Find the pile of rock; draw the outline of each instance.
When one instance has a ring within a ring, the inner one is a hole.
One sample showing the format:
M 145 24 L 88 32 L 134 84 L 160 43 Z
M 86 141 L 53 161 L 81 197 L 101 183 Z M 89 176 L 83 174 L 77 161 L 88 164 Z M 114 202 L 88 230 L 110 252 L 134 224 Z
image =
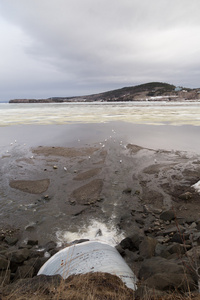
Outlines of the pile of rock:
M 120 253 L 135 273 L 139 280 L 136 295 L 140 298 L 144 299 L 145 295 L 160 295 L 164 296 L 165 292 L 177 291 L 183 293 L 187 293 L 191 291 L 198 291 L 198 282 L 200 278 L 199 272 L 200 262 L 200 220 L 197 220 L 193 217 L 177 220 L 173 209 L 161 212 L 153 213 L 154 217 L 151 224 L 145 228 L 145 221 L 144 223 L 139 231 L 121 241 L 117 248 Z M 148 211 L 149 214 L 153 212 Z
M 198 291 L 198 284 L 200 277 L 199 273 L 200 261 L 200 220 L 196 220 L 194 216 L 177 220 L 173 210 L 164 211 L 156 210 L 152 211 L 145 207 L 144 216 L 135 218 L 139 221 L 138 231 L 122 240 L 116 247 L 119 252 L 139 279 L 136 295 L 139 299 L 145 299 L 145 295 L 149 297 L 151 294 L 164 297 L 166 293 L 174 291 L 182 293 L 187 293 L 193 291 Z M 37 240 L 28 240 L 26 244 L 20 244 L 17 231 L 2 231 L 0 238 L 0 285 L 4 288 L 4 292 L 12 289 L 16 289 L 16 284 L 29 282 L 30 285 L 38 283 L 38 276 L 36 276 L 40 268 L 47 260 L 50 257 L 60 250 L 56 246 L 56 242 L 50 242 L 44 245 L 39 246 Z M 48 278 L 44 277 L 43 280 L 48 283 Z M 61 281 L 56 277 L 56 283 Z M 145 222 L 150 218 L 151 222 Z M 81 242 L 86 240 L 76 241 Z
M 23 278 L 31 278 L 37 275 L 40 268 L 47 260 L 51 256 L 57 252 L 56 243 L 52 241 L 47 243 L 44 245 L 38 246 L 38 240 L 29 240 L 24 244 L 20 244 L 17 230 L 2 230 L 0 237 L 0 286 L 4 286 Z

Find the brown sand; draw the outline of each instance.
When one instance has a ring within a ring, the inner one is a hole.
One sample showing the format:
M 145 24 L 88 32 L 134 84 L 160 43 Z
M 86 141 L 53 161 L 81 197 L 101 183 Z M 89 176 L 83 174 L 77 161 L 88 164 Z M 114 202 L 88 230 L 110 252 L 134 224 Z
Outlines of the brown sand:
M 54 156 L 71 157 L 79 157 L 87 155 L 92 155 L 95 151 L 99 150 L 98 149 L 94 147 L 84 148 L 74 148 L 56 147 L 42 147 L 42 146 L 32 150 L 33 153 L 38 155 L 50 156 Z
M 102 189 L 103 183 L 104 182 L 100 179 L 96 179 L 94 180 L 93 180 L 87 184 L 84 185 L 79 188 L 74 190 L 71 196 L 75 199 L 78 204 L 82 204 L 87 205 L 93 204 L 97 201 L 100 200 L 100 194 Z
M 42 180 L 16 180 L 10 181 L 10 187 L 14 188 L 27 193 L 36 194 L 40 194 L 44 192 L 48 189 L 50 182 L 50 180 L 48 179 L 44 179 Z
M 101 168 L 94 168 L 78 174 L 77 176 L 72 179 L 77 180 L 81 180 L 79 181 L 89 179 L 97 175 L 98 175 L 101 170 Z

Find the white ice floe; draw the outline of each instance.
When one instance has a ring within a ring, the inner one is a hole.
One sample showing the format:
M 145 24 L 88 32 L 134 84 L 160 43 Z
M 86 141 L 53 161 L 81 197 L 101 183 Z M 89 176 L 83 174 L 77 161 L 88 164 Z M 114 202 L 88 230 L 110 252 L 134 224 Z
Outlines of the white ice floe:
M 199 181 L 193 185 L 192 186 L 199 194 L 200 192 L 200 181 Z

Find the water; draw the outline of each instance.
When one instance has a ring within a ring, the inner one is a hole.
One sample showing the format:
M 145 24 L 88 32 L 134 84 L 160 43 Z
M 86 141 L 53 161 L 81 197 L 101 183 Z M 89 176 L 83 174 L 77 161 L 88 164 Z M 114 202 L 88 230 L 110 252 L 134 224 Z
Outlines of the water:
M 73 178 L 73 168 L 79 168 L 80 161 L 63 161 L 64 164 L 71 166 L 70 172 L 71 177 L 64 182 L 66 174 L 60 171 L 58 179 L 55 178 L 54 188 L 51 189 L 52 199 L 49 203 L 44 201 L 40 195 L 32 195 L 14 190 L 9 188 L 9 179 L 26 178 L 27 174 L 33 178 L 38 177 L 38 170 L 42 174 L 43 161 L 29 160 L 33 156 L 29 148 L 39 146 L 52 146 L 79 147 L 102 143 L 110 154 L 107 168 L 118 161 L 125 150 L 123 147 L 128 143 L 136 144 L 146 148 L 191 151 L 200 154 L 200 102 L 179 103 L 157 102 L 133 102 L 131 103 L 88 103 L 40 104 L 0 104 L 0 145 L 1 163 L 0 172 L 1 176 L 0 183 L 0 213 L 2 222 L 14 225 L 24 229 L 29 227 L 28 236 L 41 235 L 43 240 L 56 239 L 57 242 L 70 241 L 81 238 L 88 238 L 102 240 L 114 245 L 125 236 L 124 232 L 119 232 L 116 227 L 116 220 L 114 212 L 120 210 L 119 201 L 116 201 L 119 192 L 118 187 L 123 188 L 123 182 L 117 182 L 116 186 L 110 186 L 109 177 L 106 183 L 111 192 L 110 202 L 102 207 L 102 212 L 98 215 L 91 212 L 84 220 L 85 216 L 69 219 L 65 207 L 66 195 L 71 186 L 66 183 Z M 95 236 L 99 228 L 103 236 Z M 115 168 L 120 170 L 120 165 Z

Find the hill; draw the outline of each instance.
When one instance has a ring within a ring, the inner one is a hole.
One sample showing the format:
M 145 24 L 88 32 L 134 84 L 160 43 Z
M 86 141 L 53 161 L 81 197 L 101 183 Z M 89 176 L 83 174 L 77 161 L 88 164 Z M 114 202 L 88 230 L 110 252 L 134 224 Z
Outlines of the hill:
M 81 102 L 90 102 L 99 101 L 103 102 L 122 101 L 144 101 L 149 100 L 147 101 L 158 100 L 166 100 L 170 101 L 175 100 L 195 100 L 199 99 L 200 95 L 200 89 L 190 89 L 181 87 L 177 88 L 173 85 L 167 83 L 157 82 L 148 83 L 130 87 L 123 87 L 123 88 L 105 92 L 96 94 L 82 96 L 72 97 L 53 97 L 45 99 L 14 99 L 9 101 L 9 103 L 44 103 Z

